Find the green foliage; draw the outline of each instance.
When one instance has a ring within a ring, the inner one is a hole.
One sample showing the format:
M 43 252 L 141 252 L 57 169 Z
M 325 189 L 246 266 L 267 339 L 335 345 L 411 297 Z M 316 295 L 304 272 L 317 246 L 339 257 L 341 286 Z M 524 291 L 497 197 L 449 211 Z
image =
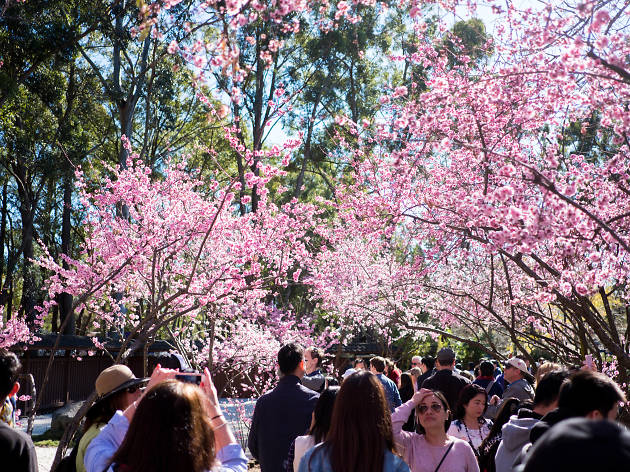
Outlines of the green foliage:
M 44 433 L 37 435 L 32 435 L 32 439 L 35 446 L 40 447 L 57 447 L 61 438 L 63 431 L 53 432 L 53 429 L 47 429 Z
M 471 64 L 476 63 L 485 57 L 492 56 L 493 48 L 489 41 L 490 37 L 486 33 L 485 25 L 479 18 L 473 18 L 465 21 L 460 21 L 454 24 L 451 30 L 451 34 L 447 35 L 442 42 L 441 49 L 447 54 L 450 66 L 459 65 L 463 63 L 463 57 L 467 57 Z

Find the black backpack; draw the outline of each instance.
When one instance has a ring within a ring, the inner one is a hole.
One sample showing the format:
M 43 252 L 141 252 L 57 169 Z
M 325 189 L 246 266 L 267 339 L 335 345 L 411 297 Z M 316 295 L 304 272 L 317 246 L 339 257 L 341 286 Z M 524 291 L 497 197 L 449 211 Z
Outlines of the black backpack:
M 71 453 L 62 459 L 54 470 L 50 472 L 77 472 L 76 463 L 76 459 L 78 451 L 78 441 L 74 448 L 72 449 Z

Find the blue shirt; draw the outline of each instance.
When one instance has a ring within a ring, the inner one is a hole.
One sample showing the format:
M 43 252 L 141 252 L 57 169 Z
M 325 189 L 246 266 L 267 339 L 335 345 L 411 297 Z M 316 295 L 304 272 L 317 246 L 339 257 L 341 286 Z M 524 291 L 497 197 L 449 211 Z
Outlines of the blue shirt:
M 390 408 L 390 412 L 393 412 L 396 408 L 402 404 L 398 389 L 395 383 L 390 379 L 381 373 L 375 374 L 382 384 L 384 389 L 387 401 Z
M 334 472 L 331 466 L 327 452 L 321 450 L 322 445 L 318 445 L 308 450 L 300 461 L 298 472 Z M 397 456 L 387 449 L 385 451 L 383 465 L 383 472 L 410 472 L 410 469 L 403 459 Z M 314 451 L 318 451 L 318 454 L 313 455 Z M 313 460 L 310 461 L 311 456 L 313 456 Z
M 502 386 L 495 380 L 489 391 L 487 391 L 489 400 L 494 394 L 500 398 L 502 397 L 504 389 L 503 390 Z M 487 377 L 479 377 L 473 381 L 473 383 L 482 387 L 482 388 L 486 389 L 492 380 L 491 378 Z

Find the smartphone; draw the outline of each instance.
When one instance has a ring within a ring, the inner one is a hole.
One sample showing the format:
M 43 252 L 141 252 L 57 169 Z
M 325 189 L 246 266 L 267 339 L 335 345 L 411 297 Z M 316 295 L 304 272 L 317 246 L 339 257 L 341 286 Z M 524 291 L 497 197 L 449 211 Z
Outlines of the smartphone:
M 585 365 L 590 369 L 592 369 L 594 365 L 593 361 L 593 357 L 591 354 L 587 354 L 585 357 Z
M 175 378 L 180 381 L 182 382 L 191 383 L 198 385 L 200 385 L 202 377 L 202 373 L 196 372 L 184 372 L 186 373 L 182 373 L 176 374 Z

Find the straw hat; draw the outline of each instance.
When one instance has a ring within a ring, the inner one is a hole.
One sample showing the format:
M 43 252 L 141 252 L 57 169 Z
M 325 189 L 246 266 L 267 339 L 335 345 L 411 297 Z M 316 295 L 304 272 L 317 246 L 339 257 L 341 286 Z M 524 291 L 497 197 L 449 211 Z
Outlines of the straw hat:
M 137 378 L 130 369 L 130 368 L 124 365 L 116 364 L 103 370 L 96 379 L 95 386 L 97 394 L 97 401 L 103 400 L 120 391 L 130 387 L 146 383 L 148 379 Z

